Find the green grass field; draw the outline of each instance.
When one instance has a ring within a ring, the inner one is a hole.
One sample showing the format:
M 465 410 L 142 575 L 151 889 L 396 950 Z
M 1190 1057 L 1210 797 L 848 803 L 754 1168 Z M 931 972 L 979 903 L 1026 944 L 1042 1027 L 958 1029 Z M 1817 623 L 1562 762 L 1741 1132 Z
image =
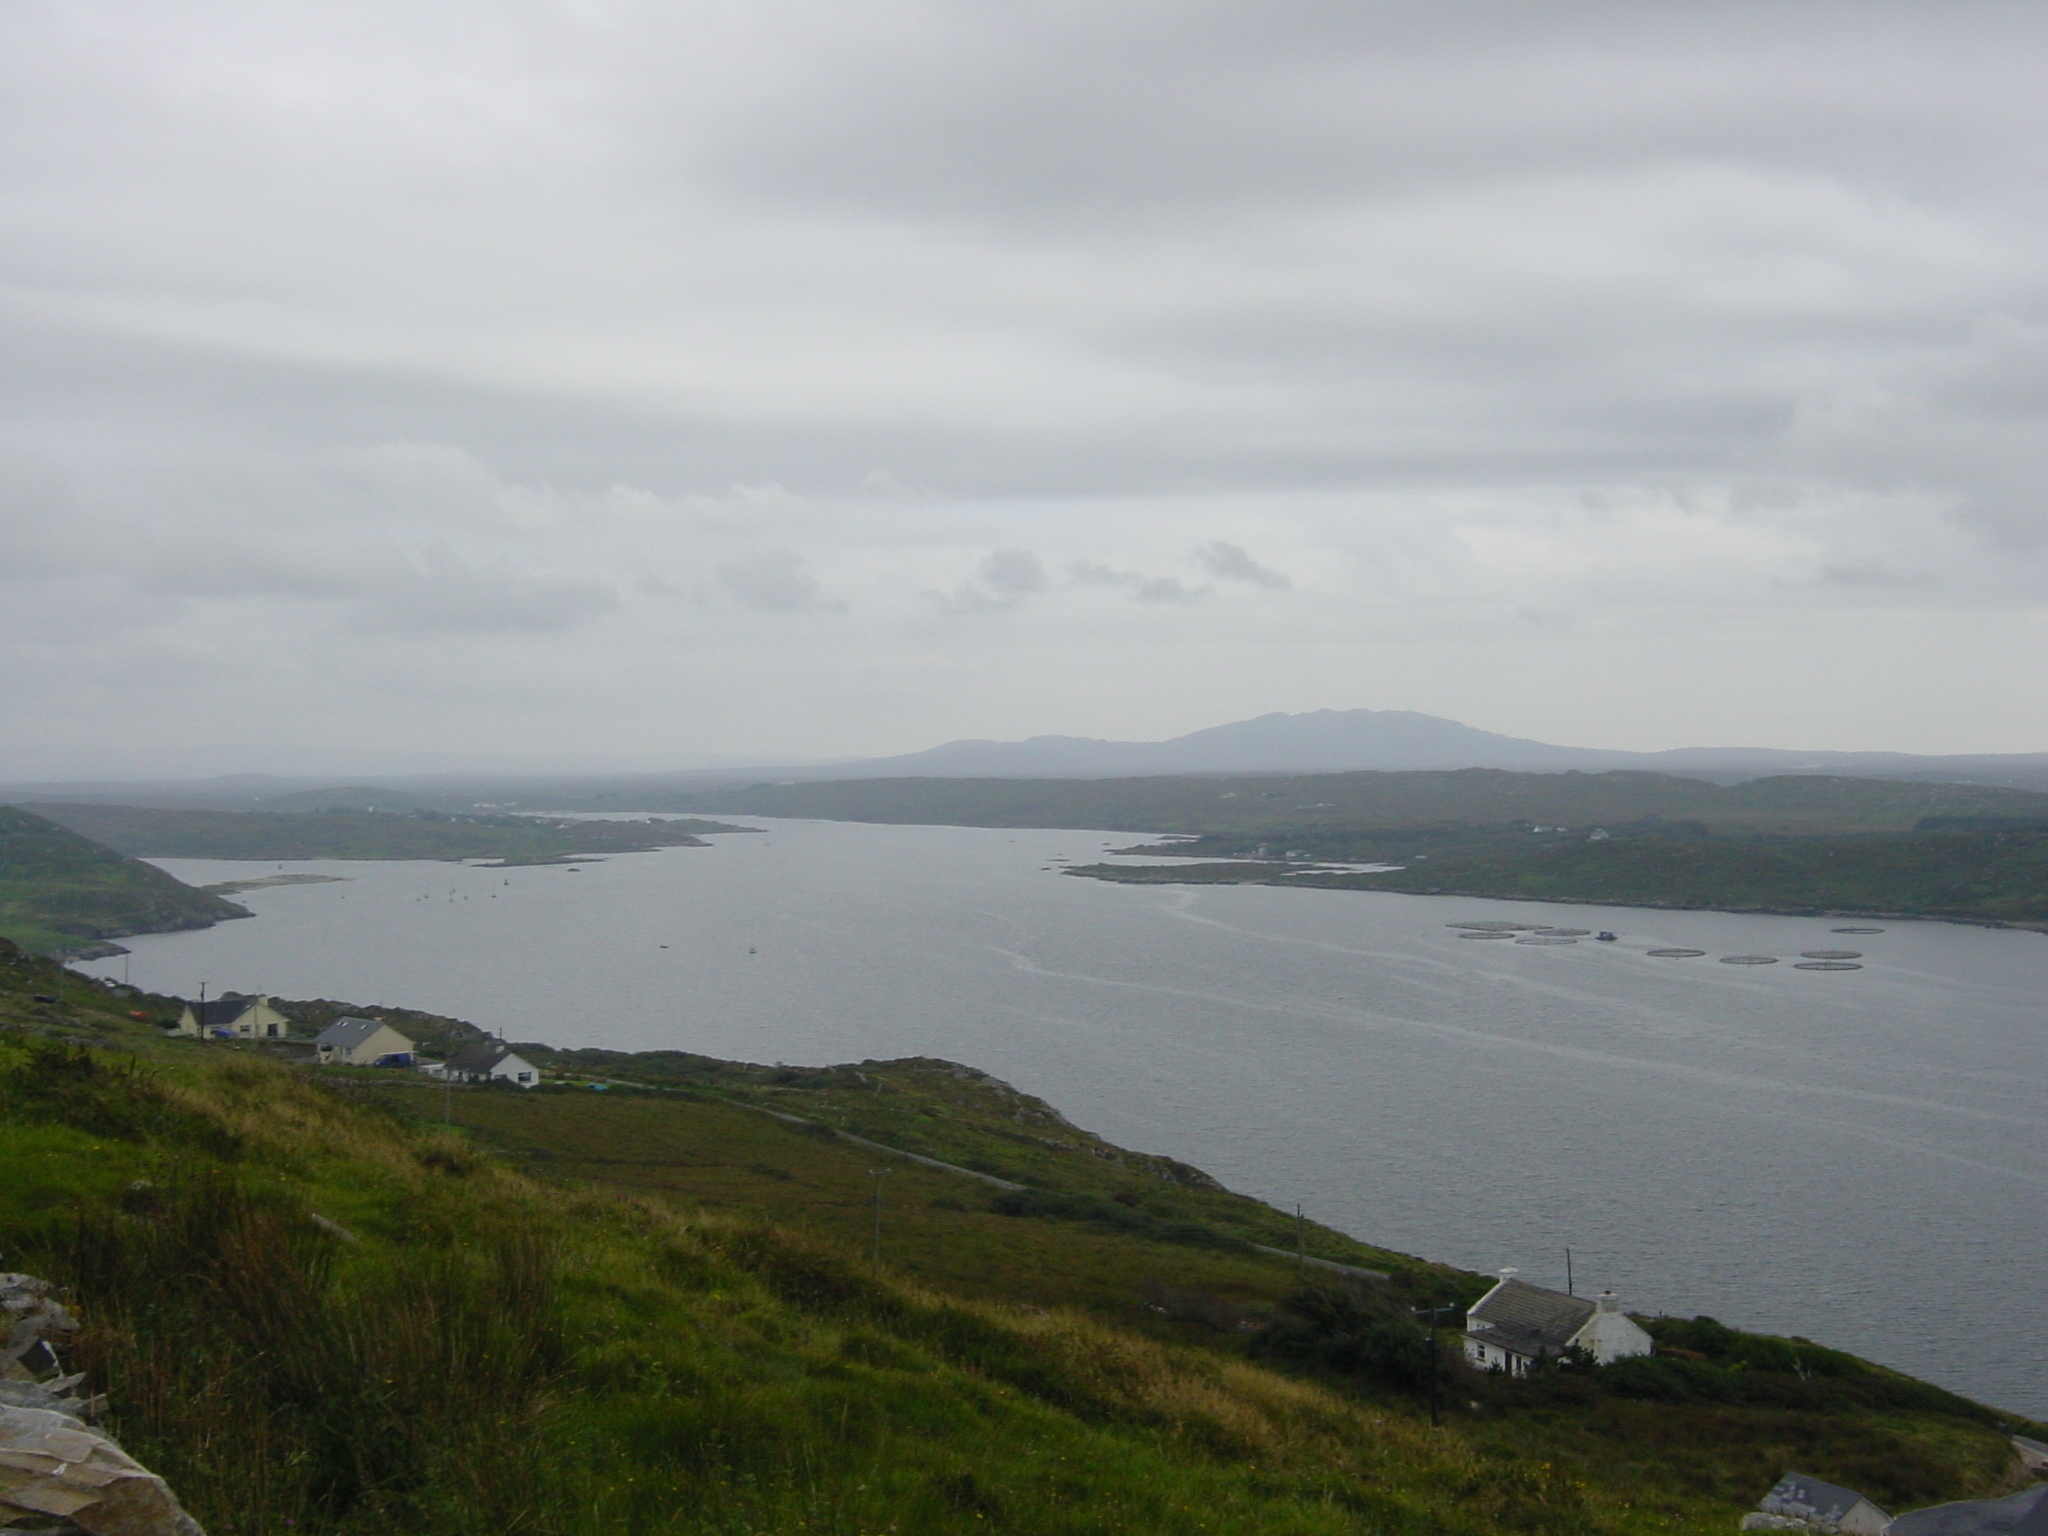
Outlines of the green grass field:
M 1124 1230 L 1081 1216 L 1001 1214 L 1001 1192 L 985 1184 L 802 1130 L 756 1112 L 715 1102 L 617 1094 L 595 1110 L 585 1096 L 559 1093 L 450 1093 L 424 1086 L 392 1092 L 410 1115 L 430 1124 L 448 1111 L 455 1125 L 477 1132 L 543 1179 L 561 1179 L 656 1197 L 680 1210 L 711 1210 L 774 1223 L 857 1256 L 873 1254 L 875 1172 L 882 1170 L 882 1254 L 889 1269 L 956 1295 L 1049 1307 L 1075 1307 L 1157 1337 L 1188 1339 L 1242 1331 L 1298 1283 L 1295 1263 L 1207 1240 L 1214 1228 L 1187 1231 L 1184 1241 L 1157 1238 L 1158 1221 Z M 1409 1259 L 1418 1280 L 1447 1296 L 1471 1291 L 1471 1279 Z M 1319 1247 L 1342 1242 L 1318 1231 Z

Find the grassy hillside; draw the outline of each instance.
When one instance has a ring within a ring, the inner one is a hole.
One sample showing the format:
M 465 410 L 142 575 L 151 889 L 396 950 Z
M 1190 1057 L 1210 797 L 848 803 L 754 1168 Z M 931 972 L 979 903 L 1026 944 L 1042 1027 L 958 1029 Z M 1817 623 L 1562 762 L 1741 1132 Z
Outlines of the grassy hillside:
M 1024 1193 L 906 1160 L 830 1132 L 848 1118 L 830 1114 L 831 1088 L 789 1088 L 709 1094 L 616 1093 L 595 1113 L 587 1093 L 447 1094 L 433 1087 L 385 1086 L 381 1100 L 426 1124 L 448 1117 L 544 1176 L 610 1186 L 679 1204 L 766 1219 L 861 1254 L 873 1254 L 876 1177 L 882 1179 L 881 1250 L 890 1269 L 960 1296 L 1082 1310 L 1160 1339 L 1204 1341 L 1254 1324 L 1300 1282 L 1298 1265 L 1254 1245 L 1295 1251 L 1296 1223 L 1267 1205 L 1221 1188 L 1194 1169 L 1117 1149 L 1058 1120 L 1028 1121 L 1029 1133 L 982 1118 L 1003 1103 L 1030 1102 L 992 1080 L 945 1062 L 868 1063 L 810 1077 L 864 1078 L 892 1103 L 871 1121 L 854 1119 L 860 1135 L 885 1147 L 949 1158 L 1030 1186 Z M 1399 1296 L 1414 1304 L 1470 1299 L 1482 1283 L 1456 1270 L 1369 1247 L 1331 1229 L 1305 1223 L 1301 1246 L 1308 1256 L 1390 1273 Z M 921 1135 L 923 1114 L 951 1103 L 952 1123 Z M 775 1118 L 801 1112 L 803 1125 Z M 765 1099 L 775 1113 L 748 1107 Z
M 1313 838 L 1303 850 L 1322 856 L 1402 860 L 1408 867 L 1386 872 L 1319 873 L 1267 860 L 1176 866 L 1085 866 L 1071 872 L 1125 883 L 1262 883 L 1731 911 L 1927 916 L 2037 926 L 2048 925 L 2048 831 L 2013 830 L 1817 838 L 1725 837 L 1641 827 L 1623 828 L 1607 840 L 1439 828 L 1376 839 L 1347 839 L 1343 854 L 1325 853 Z
M 0 936 L 41 954 L 77 953 L 120 935 L 207 927 L 220 920 L 249 916 L 245 909 L 219 896 L 189 887 L 158 869 L 115 852 L 53 822 L 16 807 L 0 806 Z
M 1819 833 L 1908 829 L 1928 816 L 1985 815 L 2048 819 L 2048 795 L 1971 785 L 1814 776 L 1779 776 L 1735 785 L 1636 771 L 1546 774 L 1473 769 L 1456 771 L 1365 772 L 1288 776 L 1184 776 L 1087 780 L 908 779 L 765 785 L 680 799 L 676 804 L 708 813 L 803 817 L 896 823 L 1143 830 L 1180 833 L 1350 831 L 1452 822 L 1481 824 L 1526 821 L 1586 826 L 1658 816 L 1728 829 Z
M 1459 1378 L 1442 1427 L 1430 1427 L 1414 1382 L 1358 1366 L 1360 1339 L 1314 1325 L 1330 1307 L 1289 1294 L 1290 1265 L 1162 1230 L 1117 1229 L 1083 1207 L 1006 1216 L 991 1185 L 898 1165 L 885 1196 L 883 1265 L 871 1270 L 867 1150 L 720 1100 L 750 1094 L 854 1120 L 863 1092 L 877 1103 L 865 1129 L 928 1130 L 934 1145 L 1080 1192 L 1135 1193 L 1226 1225 L 1231 1202 L 1194 1172 L 1106 1147 L 979 1075 L 933 1062 L 874 1064 L 776 1082 L 774 1069 L 640 1062 L 682 1090 L 407 1090 L 390 1074 L 295 1070 L 256 1048 L 162 1039 L 132 1019 L 171 1000 L 127 998 L 0 947 L 0 1246 L 8 1265 L 60 1279 L 87 1325 L 71 1361 L 112 1397 L 112 1429 L 174 1484 L 214 1536 L 602 1532 L 1060 1533 L 1721 1532 L 1788 1464 L 1861 1487 L 1896 1507 L 2002 1489 L 2014 1475 L 1998 1415 L 1820 1348 L 1692 1323 L 1656 1324 L 1675 1352 L 1629 1372 L 1558 1374 L 1525 1388 Z M 1244 1316 L 1221 1327 L 1139 1306 L 1154 1336 L 1115 1320 L 1145 1270 L 1242 1290 Z
M 498 860 L 510 864 L 558 862 L 571 856 L 644 851 L 665 847 L 705 846 L 698 834 L 746 830 L 717 822 L 691 819 L 597 822 L 496 814 L 461 814 L 427 810 L 318 809 L 307 811 L 248 812 L 65 803 L 37 806 L 43 816 L 121 852 L 137 856 L 263 860 L 348 859 Z

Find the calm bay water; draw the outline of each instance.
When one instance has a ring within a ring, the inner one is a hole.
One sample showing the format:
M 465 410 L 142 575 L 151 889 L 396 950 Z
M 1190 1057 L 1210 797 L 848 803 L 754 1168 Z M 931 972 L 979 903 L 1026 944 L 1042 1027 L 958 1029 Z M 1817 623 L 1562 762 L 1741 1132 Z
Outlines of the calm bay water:
M 1580 1290 L 1613 1286 L 1630 1306 L 1810 1336 L 2034 1417 L 2048 1417 L 2048 1331 L 2040 1304 L 2048 1260 L 2048 938 L 1936 924 L 1891 923 L 1881 935 L 1847 938 L 1822 921 L 1248 887 L 1122 887 L 1058 875 L 1054 859 L 1091 860 L 1129 835 L 767 822 L 767 833 L 582 866 L 494 870 L 442 864 L 303 862 L 281 868 L 344 881 L 246 892 L 255 920 L 128 941 L 134 954 L 81 968 L 175 993 L 232 989 L 418 1007 L 465 1017 L 518 1038 L 806 1064 L 931 1054 L 985 1067 L 1119 1143 L 1192 1161 L 1232 1185 L 1385 1245 L 1484 1270 L 1515 1264 L 1532 1281 L 1561 1285 L 1569 1245 Z M 1460 940 L 1447 923 L 1491 917 L 1617 930 L 1621 943 L 1549 947 Z M 277 866 L 169 859 L 162 866 L 193 883 L 275 873 Z M 1816 947 L 1864 950 L 1860 972 L 1796 972 L 1790 960 Z M 1717 964 L 1737 952 L 1782 956 L 1768 968 Z M 1664 945 L 1708 950 L 1702 959 L 1650 959 Z

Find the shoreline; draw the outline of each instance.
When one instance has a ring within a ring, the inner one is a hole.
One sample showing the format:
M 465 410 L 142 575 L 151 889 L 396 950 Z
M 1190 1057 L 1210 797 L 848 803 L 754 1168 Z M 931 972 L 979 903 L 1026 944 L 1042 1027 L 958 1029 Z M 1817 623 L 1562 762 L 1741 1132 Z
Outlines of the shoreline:
M 1556 905 L 1596 906 L 1622 910 L 1708 912 L 1730 915 L 1936 923 L 2048 935 L 2048 923 L 1908 912 L 1823 908 L 1750 906 L 1609 899 L 1588 896 L 1540 895 L 1448 887 L 1414 890 L 1388 886 L 1340 884 L 1306 878 L 1311 871 L 1287 877 L 1254 876 L 1240 879 L 1170 878 L 1188 874 L 1169 865 L 1139 866 L 1126 870 L 1117 866 L 1098 865 L 1065 867 L 1060 873 L 1114 884 L 1208 886 L 1257 885 L 1270 888 L 1301 889 L 1470 900 L 1509 901 Z

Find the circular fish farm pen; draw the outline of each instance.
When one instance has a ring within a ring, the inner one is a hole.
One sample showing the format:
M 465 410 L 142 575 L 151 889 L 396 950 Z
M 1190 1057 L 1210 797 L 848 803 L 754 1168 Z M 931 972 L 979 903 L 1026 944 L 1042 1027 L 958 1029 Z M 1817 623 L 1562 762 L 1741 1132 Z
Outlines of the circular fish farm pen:
M 1467 940 L 1505 940 L 1513 938 L 1513 930 L 1508 931 L 1470 931 L 1459 933 L 1457 937 Z
M 1546 946 L 1574 945 L 1578 940 L 1568 937 L 1538 936 L 1515 938 L 1514 943 L 1523 945 Z
M 1807 960 L 1796 963 L 1794 968 L 1804 971 L 1851 971 L 1863 969 L 1859 963 L 1830 959 L 1828 960 Z
M 1698 949 L 1684 948 L 1660 948 L 1647 951 L 1647 956 L 1661 958 L 1692 958 L 1705 956 L 1706 951 Z
M 1757 955 L 1722 956 L 1720 963 L 1724 964 L 1754 966 L 1769 965 L 1778 963 L 1778 957 Z
M 1840 961 L 1857 960 L 1863 958 L 1862 952 L 1834 949 L 1818 949 L 1801 952 L 1803 959 L 1819 961 Z
M 1854 926 L 1831 929 L 1832 932 L 1842 934 L 1868 935 L 1884 933 L 1884 929 L 1877 927 L 1861 927 Z
M 1447 925 L 1452 928 L 1477 931 L 1509 933 L 1540 928 L 1541 925 L 1536 924 L 1501 921 L 1454 922 Z
M 1584 937 L 1590 935 L 1591 930 L 1565 927 L 1545 927 L 1534 930 L 1538 936 L 1551 937 Z

